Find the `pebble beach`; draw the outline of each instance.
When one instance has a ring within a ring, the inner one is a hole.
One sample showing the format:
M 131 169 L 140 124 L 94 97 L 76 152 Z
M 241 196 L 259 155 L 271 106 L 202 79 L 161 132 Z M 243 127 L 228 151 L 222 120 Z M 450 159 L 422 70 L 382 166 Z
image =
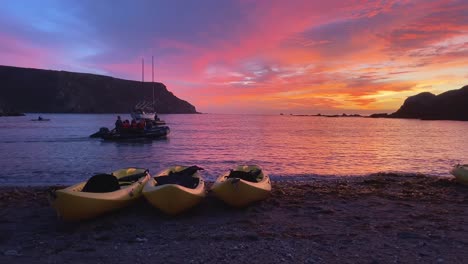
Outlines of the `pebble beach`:
M 218 200 L 209 193 L 200 205 L 181 215 L 169 217 L 156 210 L 143 199 L 133 206 L 91 220 L 74 223 L 68 223 L 58 219 L 53 209 L 49 206 L 46 195 L 47 190 L 61 186 L 33 187 L 0 187 L 0 263 L 122 263 L 126 262 L 147 263 L 374 263 L 464 263 L 468 256 L 465 249 L 468 244 L 468 187 L 457 183 L 453 178 L 403 174 L 374 174 L 366 177 L 332 177 L 311 179 L 306 181 L 285 181 L 273 182 L 273 191 L 268 199 L 243 209 L 230 208 Z

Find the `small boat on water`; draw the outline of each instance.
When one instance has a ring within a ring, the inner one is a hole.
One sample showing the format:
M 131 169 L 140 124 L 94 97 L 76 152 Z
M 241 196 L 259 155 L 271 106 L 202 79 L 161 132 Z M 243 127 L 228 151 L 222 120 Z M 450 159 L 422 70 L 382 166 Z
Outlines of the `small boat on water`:
M 154 111 L 155 110 L 148 110 L 148 108 L 142 108 L 137 105 L 133 111 L 130 114 L 132 118 L 133 119 L 137 121 L 142 120 L 142 119 L 148 122 L 151 122 L 156 125 L 165 125 L 166 123 L 165 121 L 160 119 Z M 139 104 L 143 103 L 145 102 L 139 102 L 141 103 Z
M 216 196 L 228 204 L 235 207 L 244 207 L 254 202 L 267 198 L 271 190 L 271 182 L 269 177 L 258 165 L 241 165 L 227 172 L 218 177 L 211 189 Z
M 200 202 L 205 195 L 205 184 L 198 171 L 203 169 L 197 166 L 192 166 L 188 167 L 184 166 L 174 166 L 164 170 L 147 182 L 143 189 L 143 194 L 148 201 L 155 207 L 167 214 L 173 215 L 178 214 L 194 206 Z
M 124 140 L 157 139 L 164 138 L 168 136 L 170 132 L 170 128 L 166 125 L 165 121 L 158 119 L 155 109 L 154 84 L 154 79 L 153 82 L 153 103 L 145 102 L 145 101 L 138 103 L 130 114 L 132 118 L 132 125 L 128 124 L 128 120 L 122 121 L 119 116 L 115 124 L 116 128 L 111 130 L 105 127 L 101 127 L 97 132 L 89 136 L 92 138 L 101 138 L 105 140 L 111 140 L 115 141 Z M 142 87 L 144 83 L 144 61 L 142 61 Z M 126 122 L 128 126 L 124 126 Z M 154 65 L 153 67 L 153 73 L 154 71 Z
M 155 98 L 154 75 L 154 57 L 152 57 L 152 103 L 144 101 L 140 102 L 136 105 L 131 113 L 131 117 L 135 120 L 138 121 L 142 119 L 147 120 L 145 121 L 151 120 L 154 124 L 159 125 L 164 125 L 166 124 L 164 120 L 160 120 L 157 115 L 156 111 L 155 102 Z M 142 60 L 142 86 L 144 86 L 144 60 Z
M 101 138 L 105 140 L 112 140 L 116 141 L 121 140 L 129 140 L 152 139 L 157 139 L 166 138 L 170 133 L 170 128 L 167 126 L 158 125 L 156 122 L 149 120 L 145 120 L 140 127 L 123 127 L 115 128 L 111 130 L 106 127 L 101 127 L 98 131 L 94 133 L 89 136 L 91 138 Z
M 40 115 L 37 119 L 32 119 L 29 121 L 50 121 L 50 119 L 46 119 L 41 117 Z
M 461 165 L 459 164 L 457 165 L 456 165 L 452 168 L 451 173 L 455 177 L 457 181 L 463 184 L 468 185 L 468 164 Z
M 96 174 L 87 181 L 76 184 L 67 188 L 49 192 L 49 201 L 51 205 L 56 211 L 58 216 L 64 220 L 69 221 L 74 221 L 93 218 L 103 214 L 129 205 L 137 200 L 142 194 L 142 190 L 146 182 L 150 179 L 150 175 L 147 169 L 133 168 L 126 168 L 115 171 L 110 174 Z
M 96 136 L 106 140 L 112 140 L 116 141 L 121 140 L 128 140 L 151 139 L 157 139 L 166 138 L 170 132 L 170 128 L 167 126 L 156 126 L 149 129 L 142 129 L 144 130 L 128 128 L 130 129 L 122 129 L 118 131 L 114 129 L 106 133 L 104 129 L 97 132 L 99 136 Z M 90 136 L 96 135 L 96 133 L 92 135 Z
M 143 101 L 141 102 L 140 102 L 136 105 L 131 113 L 131 117 L 136 120 L 144 119 L 153 120 L 154 120 L 156 113 L 155 114 L 154 110 L 150 110 L 150 103 Z

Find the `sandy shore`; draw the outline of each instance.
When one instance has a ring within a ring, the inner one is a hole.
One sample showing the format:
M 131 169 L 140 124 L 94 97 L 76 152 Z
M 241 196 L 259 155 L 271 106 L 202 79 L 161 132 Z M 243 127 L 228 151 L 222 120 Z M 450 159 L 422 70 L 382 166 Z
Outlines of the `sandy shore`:
M 79 223 L 64 223 L 57 219 L 55 213 L 48 205 L 45 193 L 48 188 L 0 187 L 0 263 L 207 263 L 442 263 L 466 263 L 468 256 L 468 186 L 463 186 L 450 179 L 432 178 L 419 175 L 404 175 L 382 174 L 361 178 L 324 179 L 296 182 L 276 182 L 270 199 L 241 210 L 229 208 L 209 195 L 198 207 L 178 217 L 166 217 L 143 200 L 136 205 L 96 219 Z

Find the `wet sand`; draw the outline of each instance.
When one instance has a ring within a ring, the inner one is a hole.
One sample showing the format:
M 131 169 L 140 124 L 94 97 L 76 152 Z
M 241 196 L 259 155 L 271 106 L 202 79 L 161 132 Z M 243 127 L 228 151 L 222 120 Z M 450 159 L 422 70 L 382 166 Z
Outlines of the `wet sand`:
M 231 209 L 210 195 L 198 206 L 185 214 L 175 217 L 165 216 L 142 200 L 134 206 L 91 220 L 78 223 L 65 223 L 58 219 L 46 200 L 46 191 L 51 187 L 0 187 L 0 263 L 203 263 L 433 263 L 466 263 L 468 256 L 468 186 L 460 185 L 451 178 L 438 178 L 415 175 L 378 174 L 366 177 L 352 178 L 328 178 L 294 182 L 274 182 L 272 194 L 268 199 L 244 209 Z

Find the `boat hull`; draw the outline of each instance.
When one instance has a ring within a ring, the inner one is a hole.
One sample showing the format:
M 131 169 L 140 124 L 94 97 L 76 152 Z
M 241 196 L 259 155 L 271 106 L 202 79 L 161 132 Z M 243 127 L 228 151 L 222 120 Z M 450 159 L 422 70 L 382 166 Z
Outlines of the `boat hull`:
M 452 168 L 451 173 L 455 177 L 457 181 L 465 185 L 468 185 L 468 164 L 464 164 L 466 165 L 457 165 Z
M 262 171 L 262 180 L 258 182 L 252 182 L 236 178 L 227 178 L 230 172 L 227 172 L 217 178 L 211 189 L 215 195 L 215 196 L 232 206 L 237 207 L 245 207 L 252 203 L 266 199 L 269 195 L 271 191 L 271 182 L 269 176 Z M 241 171 L 249 171 L 253 169 L 259 169 L 261 168 L 255 165 L 251 165 L 249 166 L 239 166 L 234 170 Z
M 199 182 L 196 188 L 192 189 L 176 184 L 171 184 L 157 185 L 156 180 L 152 179 L 147 182 L 142 192 L 147 201 L 158 209 L 167 214 L 172 215 L 179 214 L 197 205 L 205 196 L 205 189 L 204 191 L 205 184 L 199 173 L 197 171 L 192 177 L 198 178 Z M 159 173 L 156 177 L 167 175 L 169 171 L 178 172 L 188 167 L 182 166 L 174 166 Z
M 49 201 L 51 206 L 56 210 L 58 217 L 66 221 L 74 221 L 90 219 L 98 216 L 127 206 L 133 203 L 141 197 L 143 188 L 146 182 L 150 179 L 150 175 L 143 169 L 128 168 L 113 172 L 113 175 L 119 178 L 138 173 L 144 173 L 146 174 L 133 184 L 123 187 L 119 190 L 113 192 L 103 193 L 98 193 L 82 192 L 83 187 L 85 186 L 86 182 L 82 182 L 61 190 L 49 193 Z
M 127 140 L 150 139 L 158 139 L 167 137 L 170 133 L 170 128 L 166 126 L 158 126 L 160 127 L 156 127 L 149 130 L 139 131 L 138 130 L 125 132 L 121 132 L 113 131 L 109 133 L 103 134 L 101 136 L 102 139 L 107 140 L 119 141 L 120 140 Z

